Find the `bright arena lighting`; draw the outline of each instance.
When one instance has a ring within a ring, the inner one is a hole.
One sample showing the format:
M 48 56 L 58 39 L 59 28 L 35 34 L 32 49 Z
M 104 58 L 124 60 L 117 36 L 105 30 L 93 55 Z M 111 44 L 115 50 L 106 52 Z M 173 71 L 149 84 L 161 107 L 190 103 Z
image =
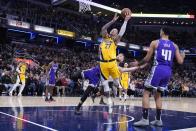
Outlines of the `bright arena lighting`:
M 156 18 L 182 18 L 193 19 L 194 17 L 194 15 L 184 14 L 152 14 L 138 13 L 134 13 L 133 12 L 132 17 L 141 17 Z M 76 0 L 76 1 L 85 3 L 90 5 L 96 7 L 110 11 L 117 13 L 119 13 L 120 15 L 121 11 L 122 10 L 117 9 L 107 6 L 97 3 L 89 1 L 83 0 Z

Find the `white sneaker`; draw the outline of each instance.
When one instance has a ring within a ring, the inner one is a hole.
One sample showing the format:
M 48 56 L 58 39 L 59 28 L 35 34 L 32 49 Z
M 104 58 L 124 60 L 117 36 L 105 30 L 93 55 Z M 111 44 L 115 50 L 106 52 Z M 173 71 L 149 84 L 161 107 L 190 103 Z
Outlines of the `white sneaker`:
M 159 120 L 158 121 L 155 117 L 155 120 L 149 123 L 152 124 L 150 125 L 162 127 L 163 125 L 163 123 L 161 119 Z
M 137 126 L 140 127 L 145 126 L 149 126 L 149 119 L 144 119 L 143 117 L 140 121 L 133 123 L 133 126 Z
M 12 96 L 12 93 L 14 92 L 9 92 L 9 96 Z
M 19 97 L 23 95 L 19 93 L 18 95 Z

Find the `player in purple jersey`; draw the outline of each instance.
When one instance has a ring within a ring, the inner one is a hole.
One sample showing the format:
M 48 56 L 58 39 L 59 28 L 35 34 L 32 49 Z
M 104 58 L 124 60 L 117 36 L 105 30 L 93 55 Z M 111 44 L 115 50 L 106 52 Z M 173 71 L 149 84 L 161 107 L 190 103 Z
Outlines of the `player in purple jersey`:
M 83 80 L 84 83 L 84 80 L 88 80 L 89 82 L 88 86 L 80 100 L 80 101 L 78 105 L 75 110 L 75 114 L 79 114 L 78 115 L 80 114 L 80 109 L 82 105 L 85 101 L 91 92 L 95 93 L 93 92 L 95 92 L 95 88 L 98 87 L 100 80 L 100 67 L 98 66 L 96 66 L 90 69 L 76 72 L 72 77 L 72 80 L 76 81 L 75 82 L 79 80 Z
M 151 71 L 148 77 L 145 82 L 145 89 L 143 95 L 142 103 L 143 109 L 143 118 L 139 121 L 134 123 L 133 125 L 136 126 L 147 126 L 150 124 L 154 126 L 163 126 L 163 123 L 161 119 L 161 113 L 162 105 L 161 92 L 167 89 L 167 86 L 171 76 L 172 76 L 172 66 L 174 58 L 174 56 L 179 64 L 183 64 L 184 58 L 185 58 L 185 54 L 184 53 L 180 53 L 178 46 L 172 42 L 169 38 L 169 29 L 167 28 L 163 28 L 160 30 L 160 34 L 161 38 L 159 40 L 155 40 L 151 42 L 149 50 L 143 60 L 141 60 L 138 64 L 140 65 L 149 62 L 152 57 L 152 56 L 154 52 L 154 63 Z M 154 96 L 156 105 L 156 115 L 155 120 L 150 123 L 149 122 L 148 112 L 149 108 L 149 97 L 153 89 L 157 90 Z
M 79 115 L 80 113 L 80 109 L 82 105 L 85 101 L 91 92 L 96 93 L 96 92 L 95 88 L 99 86 L 99 84 L 101 77 L 101 73 L 100 68 L 101 67 L 97 66 L 95 67 L 94 67 L 90 69 L 82 71 L 77 72 L 72 76 L 72 80 L 77 81 L 79 80 L 77 79 L 88 80 L 89 80 L 89 84 L 82 97 L 81 98 L 79 103 L 75 110 L 75 114 Z M 120 71 L 121 72 L 129 72 L 134 71 L 138 69 L 143 68 L 147 65 L 145 64 L 141 66 L 132 67 L 128 68 L 123 68 L 119 66 L 118 68 Z M 117 57 L 117 59 L 119 62 L 123 62 L 124 60 L 124 56 L 123 54 L 119 54 Z
M 53 94 L 53 90 L 55 86 L 56 82 L 57 75 L 58 65 L 56 57 L 53 62 L 52 60 L 51 64 L 50 62 L 49 64 L 46 71 L 47 77 L 46 91 L 45 95 L 46 95 L 45 101 L 55 101 L 52 96 Z M 50 97 L 48 100 L 48 93 L 50 93 Z

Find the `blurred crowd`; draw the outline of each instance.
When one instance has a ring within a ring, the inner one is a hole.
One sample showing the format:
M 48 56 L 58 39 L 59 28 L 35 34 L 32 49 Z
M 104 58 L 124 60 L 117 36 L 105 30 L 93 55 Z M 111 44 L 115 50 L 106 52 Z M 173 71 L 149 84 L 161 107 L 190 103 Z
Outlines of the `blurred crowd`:
M 99 16 L 91 14 L 82 14 L 75 11 L 63 8 L 58 6 L 56 7 L 51 6 L 48 2 L 39 3 L 30 1 L 22 0 L 15 0 L 14 2 L 10 2 L 4 5 L 9 6 L 5 11 L 8 17 L 9 18 L 18 20 L 28 22 L 34 25 L 38 25 L 50 27 L 57 29 L 62 29 L 70 31 L 76 32 L 77 37 L 87 36 L 92 38 L 92 40 L 97 40 L 100 34 L 100 30 L 103 25 L 112 19 L 112 15 L 106 17 L 104 16 Z M 159 38 L 159 34 L 158 31 L 153 31 L 150 29 L 142 29 L 137 26 L 130 24 L 127 28 L 126 34 L 124 36 L 122 41 L 136 44 L 141 45 L 149 45 L 151 40 Z M 171 37 L 173 41 L 182 47 L 189 47 L 194 45 L 196 40 L 195 41 L 196 35 L 196 30 L 191 31 L 189 30 L 171 30 Z M 120 28 L 122 23 L 122 19 L 112 26 Z M 140 3 L 145 4 L 149 2 L 144 1 Z M 179 1 L 179 3 L 183 4 L 183 1 Z M 177 7 L 171 8 L 173 11 Z M 160 3 L 159 2 L 155 2 L 155 5 Z M 139 8 L 143 10 L 142 6 Z M 187 8 L 182 6 L 181 8 Z
M 1 51 L 0 58 L 0 85 L 1 83 L 0 90 L 1 94 L 7 95 L 7 92 L 11 86 L 15 83 L 16 79 L 16 71 L 17 62 L 14 58 L 18 57 L 23 59 L 24 57 L 33 60 L 34 64 L 29 64 L 26 81 L 26 86 L 23 95 L 41 96 L 44 95 L 45 86 L 46 80 L 46 66 L 55 58 L 57 58 L 60 65 L 60 68 L 58 72 L 58 79 L 56 84 L 55 93 L 56 95 L 71 96 L 79 96 L 82 94 L 83 90 L 82 86 L 78 83 L 73 82 L 70 78 L 75 71 L 80 70 L 88 69 L 96 65 L 97 65 L 97 52 L 87 49 L 80 49 L 76 47 L 74 48 L 60 48 L 56 47 L 56 48 L 51 47 L 42 45 L 30 45 L 18 44 L 14 46 L 14 54 L 13 54 L 7 50 Z M 195 76 L 196 78 L 195 66 L 191 66 L 189 69 L 176 65 L 174 66 L 173 76 L 168 87 L 168 91 L 165 92 L 165 96 L 178 96 L 196 97 L 196 85 Z M 139 70 L 133 73 L 131 79 L 130 88 L 128 94 L 132 96 L 141 96 L 144 89 L 144 81 L 147 77 L 150 70 L 150 65 L 147 69 Z
M 60 69 L 58 73 L 58 80 L 56 84 L 57 88 L 55 90 L 56 95 L 70 95 L 77 96 L 82 94 L 83 90 L 80 84 L 73 82 L 70 78 L 73 73 L 77 70 L 89 69 L 97 64 L 97 50 L 87 49 L 82 50 L 78 47 L 66 48 L 41 45 L 31 44 L 17 44 L 7 49 L 1 50 L 0 55 L 0 92 L 6 94 L 6 91 L 16 82 L 16 72 L 17 60 L 13 58 L 28 58 L 35 64 L 30 64 L 27 72 L 26 87 L 24 91 L 24 95 L 44 95 L 46 79 L 46 73 L 45 75 L 47 65 L 55 58 L 57 58 L 60 65 Z M 96 41 L 100 34 L 100 30 L 103 25 L 112 19 L 112 15 L 107 16 L 88 14 L 82 14 L 77 12 L 76 9 L 69 10 L 69 8 L 63 8 L 60 6 L 55 7 L 51 6 L 49 1 L 39 0 L 40 2 L 23 0 L 11 0 L 9 1 L 0 1 L 0 7 L 4 12 L 8 19 L 13 19 L 30 23 L 34 25 L 39 25 L 76 32 L 77 38 L 81 38 L 81 36 L 86 36 L 91 37 L 93 41 Z M 173 76 L 168 86 L 168 91 L 163 95 L 170 96 L 196 96 L 196 84 L 195 79 L 196 75 L 195 70 L 195 64 L 192 65 L 188 63 L 189 67 L 179 67 L 179 65 L 174 65 Z M 153 30 L 140 27 L 135 25 L 128 25 L 125 35 L 123 37 L 122 41 L 140 45 L 149 45 L 151 40 L 159 38 L 159 32 Z M 175 30 L 171 30 L 171 39 L 181 47 L 194 47 L 196 39 L 196 30 L 192 29 L 191 31 L 187 30 L 183 30 L 179 31 Z M 134 72 L 132 76 L 129 93 L 134 96 L 141 96 L 144 88 L 144 82 L 151 68 Z M 141 11 L 152 12 L 141 6 L 143 5 L 152 4 L 142 0 L 138 5 L 136 0 L 134 0 L 132 10 L 137 12 Z M 165 4 L 161 9 L 156 6 L 160 4 L 160 0 L 157 0 L 154 4 L 158 12 L 169 8 L 165 6 Z M 123 24 L 121 19 L 111 27 L 119 27 Z M 187 10 L 186 1 L 184 6 L 178 6 L 183 11 Z M 172 10 L 166 10 L 169 12 L 180 9 L 174 8 L 170 8 Z M 183 5 L 183 0 L 175 1 Z M 168 5 L 176 7 L 176 3 L 174 4 Z

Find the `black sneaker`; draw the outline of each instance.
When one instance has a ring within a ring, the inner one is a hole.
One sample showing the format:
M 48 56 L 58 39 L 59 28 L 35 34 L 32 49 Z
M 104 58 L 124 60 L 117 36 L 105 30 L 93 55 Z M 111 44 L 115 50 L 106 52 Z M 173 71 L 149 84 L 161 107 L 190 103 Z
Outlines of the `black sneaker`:
M 79 109 L 75 109 L 75 113 L 74 111 L 75 115 L 81 115 L 81 113 Z
M 56 101 L 52 98 L 54 97 L 50 97 L 49 101 L 55 102 Z
M 99 105 L 100 104 L 103 105 L 107 105 L 104 101 L 100 101 Z
M 45 102 L 49 102 L 49 100 L 47 96 L 45 99 Z

